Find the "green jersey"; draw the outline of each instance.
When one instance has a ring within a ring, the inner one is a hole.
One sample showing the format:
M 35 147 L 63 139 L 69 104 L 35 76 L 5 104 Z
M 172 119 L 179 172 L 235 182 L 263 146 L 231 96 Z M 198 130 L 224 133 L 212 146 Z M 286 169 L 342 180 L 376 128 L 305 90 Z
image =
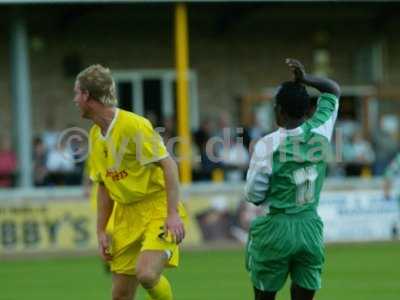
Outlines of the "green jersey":
M 271 211 L 275 210 L 290 214 L 297 213 L 308 210 L 316 210 L 319 202 L 320 193 L 322 188 L 326 173 L 327 160 L 331 153 L 330 142 L 338 112 L 339 102 L 335 95 L 324 93 L 319 97 L 317 110 L 312 117 L 300 126 L 291 130 L 282 128 L 262 138 L 256 143 L 247 175 L 245 191 L 247 200 L 255 204 L 267 204 Z

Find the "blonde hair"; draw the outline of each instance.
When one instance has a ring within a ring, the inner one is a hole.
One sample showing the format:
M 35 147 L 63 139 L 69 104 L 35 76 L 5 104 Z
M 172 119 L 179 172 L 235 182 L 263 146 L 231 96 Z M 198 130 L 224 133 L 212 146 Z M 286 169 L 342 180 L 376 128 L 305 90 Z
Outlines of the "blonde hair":
M 106 68 L 98 64 L 92 65 L 80 72 L 77 76 L 77 80 L 82 91 L 87 91 L 92 98 L 102 103 L 107 106 L 116 106 L 118 103 L 116 95 L 115 83 L 111 75 L 111 72 L 109 68 Z

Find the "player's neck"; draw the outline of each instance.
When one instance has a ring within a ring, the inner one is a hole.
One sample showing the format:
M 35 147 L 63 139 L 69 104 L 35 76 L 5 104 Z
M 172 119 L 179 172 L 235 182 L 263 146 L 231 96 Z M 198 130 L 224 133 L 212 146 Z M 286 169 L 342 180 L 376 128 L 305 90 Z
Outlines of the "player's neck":
M 292 129 L 296 128 L 300 126 L 304 123 L 304 119 L 299 119 L 301 120 L 287 120 L 284 125 L 285 126 L 281 126 L 284 128 L 289 130 Z
M 116 108 L 112 107 L 105 107 L 100 109 L 99 109 L 96 114 L 92 117 L 92 121 L 97 125 L 100 127 L 101 131 L 104 137 L 105 136 L 110 125 L 115 116 L 116 112 Z

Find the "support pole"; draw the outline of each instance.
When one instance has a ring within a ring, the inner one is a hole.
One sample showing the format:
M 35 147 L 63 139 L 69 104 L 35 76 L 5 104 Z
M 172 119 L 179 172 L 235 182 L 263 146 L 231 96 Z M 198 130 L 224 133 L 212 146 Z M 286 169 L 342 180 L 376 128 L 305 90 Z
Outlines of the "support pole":
M 32 187 L 32 151 L 31 110 L 30 87 L 29 64 L 26 24 L 22 18 L 17 17 L 12 21 L 11 30 L 11 64 L 12 86 L 13 118 L 14 142 L 17 146 L 18 167 L 18 185 L 23 188 L 28 188 Z
M 188 68 L 188 33 L 187 10 L 186 4 L 182 3 L 177 3 L 175 9 L 175 54 L 177 78 L 177 110 L 178 130 L 178 134 L 181 139 L 178 150 L 180 161 L 180 175 L 182 184 L 187 184 L 191 182 L 191 141 L 189 121 L 190 111 L 189 113 L 188 84 L 189 75 Z

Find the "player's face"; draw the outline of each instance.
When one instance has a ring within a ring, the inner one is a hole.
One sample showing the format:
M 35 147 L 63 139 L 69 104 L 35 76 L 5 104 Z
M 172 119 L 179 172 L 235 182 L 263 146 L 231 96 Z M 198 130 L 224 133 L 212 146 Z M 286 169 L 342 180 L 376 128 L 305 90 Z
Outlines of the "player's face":
M 75 94 L 73 102 L 74 102 L 77 107 L 79 107 L 80 113 L 82 118 L 88 118 L 88 103 L 87 105 L 88 99 L 88 93 L 84 91 L 81 90 L 80 86 L 78 81 L 75 82 L 74 90 L 74 94 Z

